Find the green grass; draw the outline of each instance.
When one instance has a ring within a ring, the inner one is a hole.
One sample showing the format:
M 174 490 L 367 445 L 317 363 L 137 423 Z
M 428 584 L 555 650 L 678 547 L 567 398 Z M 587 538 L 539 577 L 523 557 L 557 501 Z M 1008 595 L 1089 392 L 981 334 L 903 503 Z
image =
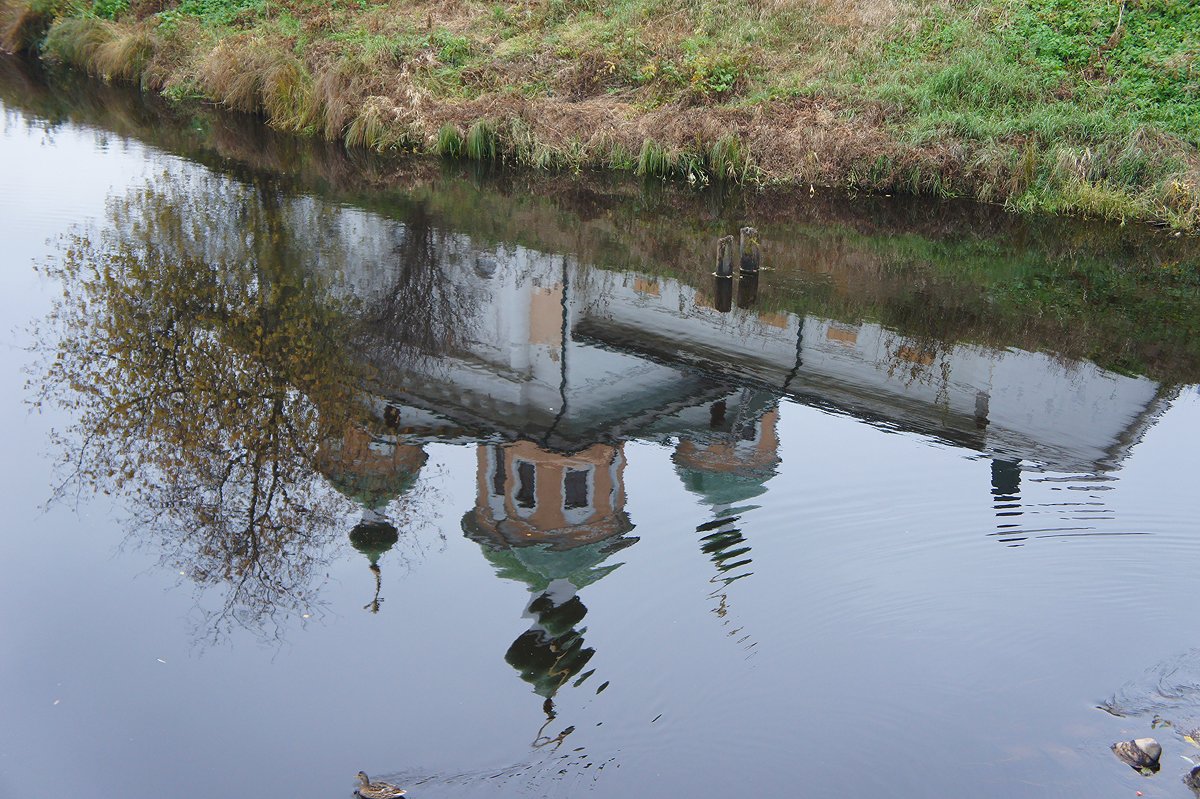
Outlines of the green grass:
M 489 120 L 481 119 L 474 123 L 468 131 L 465 141 L 465 152 L 469 158 L 480 161 L 494 161 L 498 159 L 500 152 L 498 134 L 495 124 Z

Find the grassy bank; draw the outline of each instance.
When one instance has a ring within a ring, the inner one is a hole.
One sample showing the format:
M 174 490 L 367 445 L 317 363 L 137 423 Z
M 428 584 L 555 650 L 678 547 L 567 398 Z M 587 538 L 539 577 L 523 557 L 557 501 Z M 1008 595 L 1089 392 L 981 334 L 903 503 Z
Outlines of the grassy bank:
M 780 189 L 694 191 L 679 183 L 643 182 L 597 173 L 566 181 L 542 171 L 494 169 L 467 163 L 379 155 L 270 131 L 251 117 L 196 103 L 174 104 L 118 86 L 65 76 L 47 83 L 12 59 L 0 59 L 0 102 L 51 130 L 68 122 L 96 129 L 99 136 L 128 138 L 199 163 L 243 183 L 270 187 L 269 194 L 317 196 L 325 203 L 350 206 L 413 226 L 465 234 L 485 248 L 497 244 L 565 254 L 603 269 L 673 279 L 701 288 L 712 285 L 713 241 L 749 220 L 761 229 L 771 270 L 759 289 L 757 309 L 811 315 L 852 324 L 873 320 L 935 351 L 951 342 L 1046 352 L 1173 384 L 1200 383 L 1200 238 L 1156 236 L 1142 227 L 1001 213 L 998 208 L 963 202 L 910 201 Z M 178 208 L 201 207 L 205 188 L 172 183 Z M 281 229 L 275 247 L 305 262 L 312 250 Z M 180 248 L 159 240 L 171 252 Z
M 726 179 L 969 197 L 1025 210 L 1156 221 L 1183 230 L 1200 230 L 1200 4 L 1177 0 L 485 0 L 0 0 L 1 44 L 180 98 L 199 97 L 262 114 L 272 126 L 379 149 L 401 148 L 546 168 L 626 170 L 699 182 Z

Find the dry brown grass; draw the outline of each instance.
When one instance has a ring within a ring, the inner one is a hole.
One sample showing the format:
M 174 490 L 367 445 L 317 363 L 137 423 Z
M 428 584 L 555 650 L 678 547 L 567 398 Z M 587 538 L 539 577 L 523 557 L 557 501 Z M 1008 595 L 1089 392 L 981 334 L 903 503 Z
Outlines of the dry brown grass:
M 93 17 L 79 17 L 60 20 L 50 28 L 44 47 L 46 55 L 49 59 L 82 69 L 94 74 L 101 74 L 96 67 L 95 58 L 100 49 L 118 37 L 118 27 L 113 23 Z
M 97 47 L 92 56 L 90 70 L 106 79 L 116 79 L 136 82 L 140 80 L 153 54 L 156 40 L 151 31 L 144 25 L 138 25 L 131 28 L 118 28 L 109 39 Z
M 160 0 L 139 0 L 138 11 L 116 23 L 85 16 L 58 20 L 47 39 L 47 53 L 98 75 L 210 98 L 234 110 L 263 114 L 272 126 L 375 149 L 406 148 L 455 152 L 471 130 L 487 132 L 486 151 L 505 161 L 548 168 L 614 168 L 707 181 L 717 174 L 766 182 L 967 196 L 999 204 L 1029 197 L 1030 207 L 1046 208 L 1044 195 L 1058 191 L 1065 199 L 1061 207 L 1114 218 L 1136 215 L 1199 227 L 1197 160 L 1174 172 L 1163 165 L 1188 147 L 1137 136 L 1128 147 L 1151 153 L 1160 179 L 1135 198 L 1107 177 L 1132 159 L 1128 154 L 1079 146 L 1043 146 L 1026 134 L 974 140 L 956 135 L 907 136 L 902 102 L 856 94 L 840 84 L 809 81 L 857 67 L 864 54 L 878 53 L 886 41 L 939 14 L 969 19 L 992 5 L 976 0 L 745 0 L 746 18 L 728 19 L 727 8 L 695 0 L 664 0 L 656 12 L 630 21 L 630 44 L 615 43 L 601 16 L 578 14 L 555 0 L 521 0 L 499 9 L 480 0 L 396 0 L 367 9 L 285 0 L 279 6 L 295 18 L 288 29 L 264 19 L 250 31 L 216 28 L 183 16 L 171 30 L 136 21 Z M 26 0 L 0 0 L 0 31 L 9 43 L 24 42 L 41 23 Z M 763 45 L 737 50 L 736 77 L 714 90 L 702 73 L 741 36 L 760 37 Z M 446 41 L 461 36 L 466 55 L 455 56 Z M 552 27 L 554 46 L 536 46 Z
M 312 88 L 312 81 L 302 62 L 289 52 L 285 46 L 248 33 L 223 39 L 200 60 L 195 71 L 195 81 L 206 94 L 232 109 L 244 112 L 264 112 L 276 127 L 295 130 L 302 127 Z
M 31 51 L 51 23 L 52 18 L 44 12 L 34 9 L 31 5 L 13 0 L 0 0 L 0 50 L 12 53 Z

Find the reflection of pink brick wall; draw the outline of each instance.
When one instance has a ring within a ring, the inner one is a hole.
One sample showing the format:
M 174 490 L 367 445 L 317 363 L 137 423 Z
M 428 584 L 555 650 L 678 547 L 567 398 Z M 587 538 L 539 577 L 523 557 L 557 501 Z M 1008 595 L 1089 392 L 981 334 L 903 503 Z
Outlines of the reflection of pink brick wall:
M 562 310 L 563 288 L 561 284 L 550 288 L 535 288 L 530 298 L 530 343 L 557 346 L 562 342 Z
M 582 451 L 568 455 L 546 451 L 532 442 L 520 441 L 502 447 L 505 482 L 504 510 L 507 517 L 506 527 L 532 542 L 543 540 L 579 539 L 579 543 L 601 539 L 621 531 L 616 516 L 624 508 L 625 496 L 623 485 L 623 447 L 596 444 Z M 590 468 L 589 495 L 590 512 L 582 522 L 569 523 L 565 514 L 564 478 L 568 469 L 586 470 Z M 487 447 L 482 444 L 478 449 L 476 517 L 484 528 L 494 529 L 489 502 L 492 486 Z M 514 500 L 519 484 L 518 464 L 522 461 L 533 464 L 535 476 L 535 509 L 519 508 Z M 614 479 L 612 465 L 618 463 Z
M 674 459 L 682 465 L 704 471 L 734 473 L 750 469 L 754 470 L 768 468 L 779 462 L 778 451 L 779 442 L 777 428 L 779 409 L 773 409 L 764 414 L 759 421 L 759 439 L 752 450 L 737 446 L 732 442 L 723 441 L 701 446 L 689 440 L 682 440 L 677 446 Z

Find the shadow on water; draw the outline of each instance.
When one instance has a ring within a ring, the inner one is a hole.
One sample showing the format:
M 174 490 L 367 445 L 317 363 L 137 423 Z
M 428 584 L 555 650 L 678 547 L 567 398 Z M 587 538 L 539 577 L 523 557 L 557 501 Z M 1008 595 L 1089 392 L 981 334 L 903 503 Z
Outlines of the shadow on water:
M 65 292 L 37 332 L 44 365 L 34 382 L 38 402 L 60 404 L 78 421 L 58 437 L 63 473 L 56 499 L 87 489 L 125 498 L 134 540 L 161 549 L 164 563 L 222 599 L 201 624 L 205 637 L 219 637 L 238 625 L 277 638 L 294 617 L 317 611 L 325 566 L 345 539 L 367 559 L 374 593 L 363 609 L 387 616 L 381 557 L 417 542 L 428 447 L 449 442 L 477 450 L 476 501 L 460 524 L 499 577 L 527 585 L 527 627 L 501 655 L 542 703 L 546 723 L 531 737 L 533 750 L 557 751 L 575 729 L 556 718 L 560 691 L 608 688 L 587 641 L 585 589 L 623 565 L 616 558 L 639 541 L 625 503 L 626 443 L 637 440 L 669 447 L 676 475 L 709 517 L 694 528 L 696 547 L 712 563 L 708 600 L 734 644 L 752 655 L 756 640 L 735 618 L 737 588 L 754 577 L 754 504 L 780 469 L 780 408 L 796 403 L 963 448 L 991 461 L 990 499 L 997 541 L 1013 547 L 1037 538 L 1090 533 L 1106 512 L 1099 487 L 1156 419 L 1179 385 L 1200 377 L 1200 309 L 1195 245 L 1110 226 L 1019 219 L 976 206 L 778 196 L 730 191 L 715 197 L 672 186 L 645 187 L 602 178 L 568 181 L 527 174 L 482 174 L 436 161 L 386 159 L 272 134 L 253 120 L 197 107 L 161 105 L 110 86 L 54 86 L 0 58 L 0 100 L 52 128 L 69 120 L 127 136 L 209 166 L 209 173 L 171 166 L 152 185 L 113 200 L 104 225 L 67 236 L 50 274 Z M 713 279 L 713 241 L 749 220 L 763 235 L 766 270 L 728 280 Z M 1069 485 L 1089 491 L 1051 508 L 1023 500 L 1021 484 L 1046 472 L 1079 475 Z

